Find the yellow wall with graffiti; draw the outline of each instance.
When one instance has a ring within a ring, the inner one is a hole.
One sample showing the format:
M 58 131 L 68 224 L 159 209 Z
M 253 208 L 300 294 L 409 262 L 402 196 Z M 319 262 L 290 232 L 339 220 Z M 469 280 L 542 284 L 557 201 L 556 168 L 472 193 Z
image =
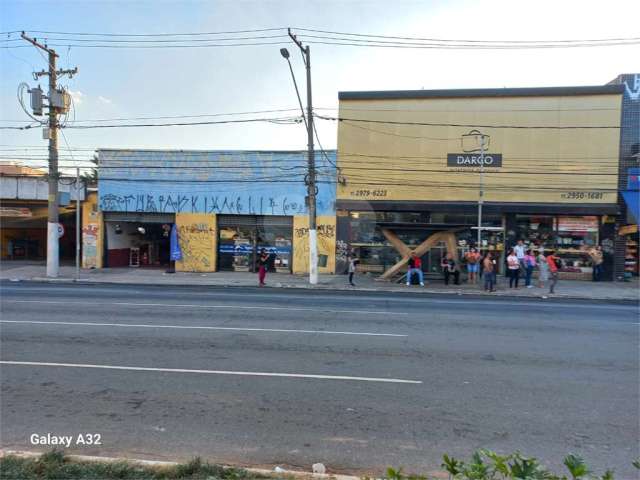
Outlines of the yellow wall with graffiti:
M 448 166 L 446 155 L 463 152 L 461 136 L 470 132 L 471 127 L 408 125 L 381 123 L 375 121 L 474 125 L 559 126 L 599 126 L 620 127 L 621 94 L 595 94 L 591 95 L 545 96 L 341 100 L 339 114 L 343 120 L 338 123 L 338 166 L 346 183 L 337 185 L 337 198 L 341 200 L 389 200 L 478 201 L 479 168 Z M 618 128 L 566 129 L 543 129 L 533 128 L 511 129 L 477 127 L 491 138 L 488 153 L 502 153 L 502 167 L 485 168 L 485 201 L 510 202 L 588 203 L 616 203 L 620 132 Z M 369 120 L 374 122 L 349 121 L 345 119 Z M 473 146 L 466 141 L 465 150 Z
M 82 268 L 103 268 L 103 221 L 102 214 L 97 207 L 97 194 L 94 192 L 88 195 L 86 199 L 82 204 Z
M 319 262 L 319 273 L 335 273 L 336 231 L 336 216 L 317 216 L 317 231 Z M 294 216 L 293 229 L 293 273 L 297 274 L 308 273 L 309 269 L 309 238 L 308 233 L 309 221 L 308 216 Z
M 178 233 L 179 242 L 182 253 L 182 261 L 176 261 L 176 270 L 186 272 L 212 272 L 216 271 L 217 252 L 217 226 L 215 214 L 193 213 L 176 213 L 176 225 Z

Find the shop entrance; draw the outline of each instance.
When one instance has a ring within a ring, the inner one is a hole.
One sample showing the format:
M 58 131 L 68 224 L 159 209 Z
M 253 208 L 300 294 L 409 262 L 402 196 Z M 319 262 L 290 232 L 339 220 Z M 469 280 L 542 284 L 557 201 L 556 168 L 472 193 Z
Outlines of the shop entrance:
M 171 226 L 174 222 L 173 215 L 153 214 L 127 215 L 108 213 L 105 220 L 105 266 L 110 268 L 121 267 L 150 267 L 165 268 L 170 265 L 170 241 L 169 234 Z
M 284 273 L 291 273 L 292 245 L 293 222 L 292 217 L 268 216 L 253 216 L 245 215 L 241 216 L 219 215 L 218 220 L 218 228 L 219 234 L 218 271 L 234 271 L 255 272 L 258 253 L 263 249 L 270 253 L 269 271 Z

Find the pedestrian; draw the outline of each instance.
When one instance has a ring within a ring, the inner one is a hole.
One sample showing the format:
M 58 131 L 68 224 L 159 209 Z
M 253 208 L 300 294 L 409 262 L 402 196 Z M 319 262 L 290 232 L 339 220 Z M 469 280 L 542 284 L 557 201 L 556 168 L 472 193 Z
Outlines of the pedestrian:
M 348 259 L 348 271 L 349 283 L 351 286 L 355 286 L 353 279 L 356 271 L 356 267 L 359 262 L 359 260 L 355 257 L 351 255 L 349 255 L 347 261 Z
M 260 252 L 257 262 L 258 268 L 259 287 L 265 286 L 265 280 L 267 271 L 269 264 L 270 256 L 263 247 Z
M 424 281 L 422 269 L 421 259 L 413 252 L 412 252 L 409 259 L 408 263 L 408 267 L 406 283 L 407 286 L 411 285 L 411 280 L 414 273 L 418 275 L 419 282 L 421 286 L 424 286 Z
M 467 264 L 468 278 L 468 283 L 475 284 L 477 281 L 477 276 L 479 272 L 480 266 L 480 255 L 477 251 L 475 247 L 471 247 L 469 251 L 465 255 L 465 259 Z
M 444 275 L 445 285 L 449 285 L 449 279 L 453 274 L 455 285 L 459 285 L 460 270 L 458 264 L 454 258 L 452 253 L 446 253 L 441 262 L 441 266 L 443 270 Z
M 531 249 L 527 249 L 524 259 L 525 267 L 525 284 L 526 288 L 533 288 L 531 281 L 533 271 L 536 266 L 536 260 Z
M 549 264 L 547 263 L 547 259 L 544 254 L 544 250 L 540 250 L 537 257 L 537 264 L 539 269 L 538 286 L 540 288 L 544 288 L 544 282 L 547 282 L 549 279 Z
M 603 256 L 602 247 L 598 245 L 590 249 L 588 253 L 591 259 L 592 265 L 592 281 L 596 282 L 600 281 L 602 272 L 603 262 Z
M 559 277 L 559 270 L 562 266 L 562 262 L 560 257 L 556 256 L 554 252 L 550 251 L 546 258 L 549 268 L 551 276 L 549 293 L 551 294 L 555 293 L 555 287 L 557 284 Z
M 496 266 L 495 260 L 491 252 L 487 252 L 483 259 L 482 263 L 484 274 L 484 288 L 486 292 L 495 292 L 495 282 L 496 274 L 495 270 Z
M 525 270 L 524 258 L 526 254 L 526 247 L 523 240 L 521 239 L 520 238 L 514 248 L 514 251 L 520 265 L 523 270 Z
M 509 279 L 509 288 L 513 288 L 518 289 L 519 275 L 519 271 L 521 266 L 518 258 L 513 247 L 509 252 L 507 259 L 507 272 Z

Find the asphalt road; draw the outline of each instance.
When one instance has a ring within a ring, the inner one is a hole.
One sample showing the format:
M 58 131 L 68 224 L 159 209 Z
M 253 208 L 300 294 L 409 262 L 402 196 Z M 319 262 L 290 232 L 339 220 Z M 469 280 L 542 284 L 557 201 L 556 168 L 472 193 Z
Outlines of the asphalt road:
M 566 452 L 580 453 L 596 468 L 615 467 L 619 478 L 635 478 L 631 461 L 638 457 L 639 420 L 638 369 L 639 322 L 637 306 L 625 304 L 537 300 L 281 290 L 2 283 L 0 337 L 2 386 L 0 440 L 3 449 L 40 450 L 30 442 L 31 433 L 59 435 L 100 434 L 101 446 L 71 445 L 75 453 L 162 459 L 188 459 L 196 454 L 221 463 L 261 466 L 276 465 L 308 469 L 313 462 L 324 462 L 332 472 L 380 472 L 388 466 L 404 466 L 407 471 L 437 470 L 443 453 L 467 457 L 479 446 L 507 453 L 518 449 L 557 468 Z

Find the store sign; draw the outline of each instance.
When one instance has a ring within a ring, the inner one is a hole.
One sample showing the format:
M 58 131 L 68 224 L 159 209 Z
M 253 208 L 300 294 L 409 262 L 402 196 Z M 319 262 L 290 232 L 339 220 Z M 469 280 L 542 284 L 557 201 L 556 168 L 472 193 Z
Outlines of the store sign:
M 449 153 L 447 156 L 447 167 L 480 167 L 482 164 L 485 167 L 502 167 L 502 154 L 484 154 L 481 158 L 481 155 L 477 153 L 472 154 L 466 153 Z
M 2 206 L 4 207 L 0 207 L 0 217 L 13 217 L 28 218 L 33 216 L 31 211 L 29 208 L 15 207 L 6 207 Z
M 558 217 L 558 232 L 598 232 L 598 218 L 595 216 L 586 216 L 584 217 Z

